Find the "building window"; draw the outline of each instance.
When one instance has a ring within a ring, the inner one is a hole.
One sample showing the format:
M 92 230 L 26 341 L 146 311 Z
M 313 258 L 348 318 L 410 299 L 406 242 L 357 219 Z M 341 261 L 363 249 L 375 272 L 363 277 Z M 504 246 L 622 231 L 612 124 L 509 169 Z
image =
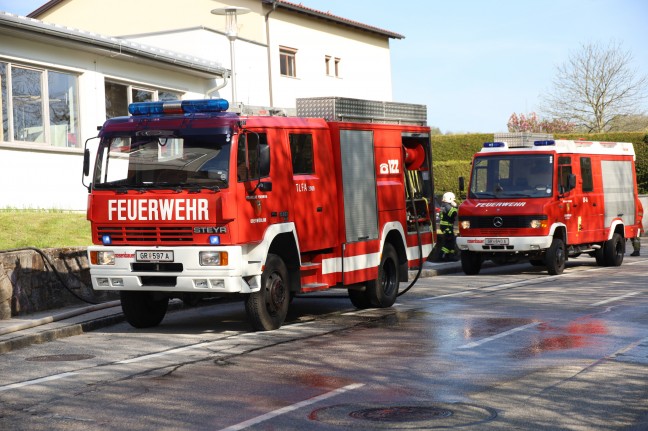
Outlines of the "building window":
M 0 131 L 0 141 L 22 143 L 41 143 L 47 145 L 62 147 L 79 147 L 78 136 L 78 104 L 77 75 L 51 70 L 37 68 L 0 61 L 0 95 L 2 127 Z
M 280 74 L 283 76 L 296 77 L 296 56 L 297 50 L 292 48 L 280 47 Z
M 334 67 L 335 77 L 340 77 L 340 58 L 335 58 L 334 61 Z
M 331 74 L 330 69 L 331 63 L 331 57 L 327 55 L 326 57 L 325 55 L 325 72 L 327 76 L 330 76 Z
M 105 99 L 106 115 L 107 119 L 113 118 L 119 116 L 124 116 L 128 115 L 128 105 L 132 103 L 153 101 L 180 100 L 182 94 L 170 91 L 144 88 L 121 83 L 105 81 Z

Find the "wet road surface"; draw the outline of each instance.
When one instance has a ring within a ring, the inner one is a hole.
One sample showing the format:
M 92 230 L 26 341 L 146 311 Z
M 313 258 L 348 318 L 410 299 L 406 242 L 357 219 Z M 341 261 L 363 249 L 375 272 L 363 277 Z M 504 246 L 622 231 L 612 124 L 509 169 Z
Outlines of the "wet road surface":
M 0 366 L 0 429 L 24 430 L 167 429 L 226 430 L 456 429 L 467 430 L 636 430 L 648 428 L 648 299 L 646 292 L 648 260 L 627 260 L 622 267 L 600 268 L 591 258 L 574 260 L 563 275 L 553 277 L 525 263 L 484 270 L 480 276 L 449 275 L 422 279 L 390 309 L 355 311 L 343 290 L 294 300 L 287 325 L 274 332 L 249 333 L 242 303 L 222 303 L 169 314 L 159 327 L 138 331 L 125 324 L 4 354 Z

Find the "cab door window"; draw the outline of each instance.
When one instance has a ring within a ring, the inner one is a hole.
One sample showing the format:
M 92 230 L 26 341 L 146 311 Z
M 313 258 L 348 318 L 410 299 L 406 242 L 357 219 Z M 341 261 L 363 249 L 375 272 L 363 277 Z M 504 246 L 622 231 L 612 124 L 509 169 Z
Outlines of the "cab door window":
M 268 169 L 260 164 L 260 160 L 267 156 L 269 149 L 267 141 L 267 137 L 265 133 L 259 133 L 249 132 L 240 135 L 238 143 L 237 158 L 237 175 L 238 181 L 247 181 L 264 177 L 269 174 Z
M 314 172 L 313 139 L 312 134 L 290 134 L 289 138 L 293 171 L 293 175 L 304 175 L 313 174 Z
M 571 157 L 560 156 L 558 160 L 559 170 L 559 181 L 560 193 L 565 193 L 570 190 L 569 183 L 569 178 L 572 173 Z

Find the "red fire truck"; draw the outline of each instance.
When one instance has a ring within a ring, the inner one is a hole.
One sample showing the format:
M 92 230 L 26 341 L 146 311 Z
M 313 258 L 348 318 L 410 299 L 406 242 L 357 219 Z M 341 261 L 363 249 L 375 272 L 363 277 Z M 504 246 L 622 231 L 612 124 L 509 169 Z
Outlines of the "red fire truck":
M 626 239 L 641 235 L 643 210 L 638 197 L 634 160 L 635 155 L 632 143 L 555 140 L 548 136 L 528 134 L 502 134 L 497 142 L 488 142 L 473 158 L 470 185 L 466 200 L 460 205 L 458 214 L 460 236 L 456 241 L 461 253 L 462 270 L 470 276 L 479 273 L 483 260 L 491 259 L 499 263 L 526 257 L 533 265 L 546 267 L 550 275 L 562 274 L 567 259 L 585 253 L 595 258 L 599 266 L 620 266 L 624 257 Z
M 88 211 L 94 245 L 88 251 L 93 289 L 119 291 L 126 320 L 135 327 L 152 327 L 163 321 L 171 297 L 190 303 L 203 296 L 241 295 L 249 320 L 255 330 L 273 330 L 283 325 L 293 295 L 333 288 L 346 288 L 352 303 L 358 308 L 389 307 L 396 301 L 400 282 L 407 281 L 409 268 L 420 267 L 432 249 L 435 232 L 428 205 L 433 195 L 429 133 L 424 106 L 341 98 L 298 99 L 296 117 L 244 116 L 229 112 L 226 99 L 137 103 L 129 105 L 131 116 L 109 119 L 101 128 L 94 169 L 90 178 L 90 150 L 85 144 L 84 177 L 90 179 Z

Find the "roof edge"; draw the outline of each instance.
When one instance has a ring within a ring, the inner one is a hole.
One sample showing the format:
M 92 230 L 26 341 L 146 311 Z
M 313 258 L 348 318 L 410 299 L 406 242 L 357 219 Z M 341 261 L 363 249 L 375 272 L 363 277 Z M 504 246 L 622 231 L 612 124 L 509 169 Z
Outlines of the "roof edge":
M 27 17 L 32 18 L 36 18 L 41 14 L 46 12 L 52 8 L 65 1 L 66 0 L 51 0 L 46 3 L 28 14 Z
M 380 28 L 349 19 L 327 12 L 322 11 L 305 6 L 302 3 L 298 4 L 283 0 L 260 0 L 264 4 L 277 7 L 329 21 L 354 28 L 394 39 L 405 39 L 404 35 Z

